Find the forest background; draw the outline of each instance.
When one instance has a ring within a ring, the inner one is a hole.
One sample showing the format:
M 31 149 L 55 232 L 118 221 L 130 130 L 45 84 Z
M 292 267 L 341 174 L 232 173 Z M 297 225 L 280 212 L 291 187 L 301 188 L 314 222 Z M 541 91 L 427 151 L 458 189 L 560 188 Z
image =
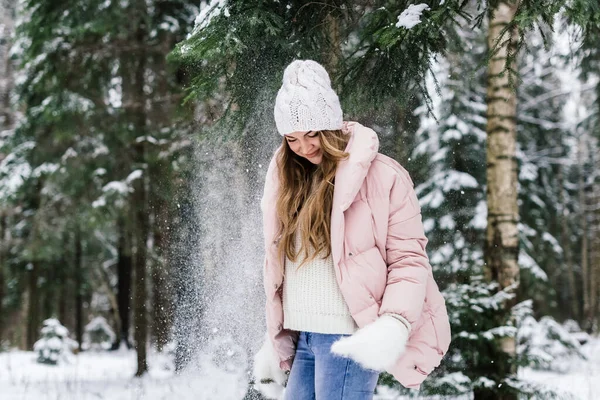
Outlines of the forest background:
M 600 8 L 596 0 L 447 1 L 281 1 L 89 0 L 85 1 L 1 0 L 0 9 L 0 351 L 33 350 L 45 320 L 55 318 L 68 330 L 78 352 L 89 349 L 91 329 L 106 332 L 113 350 L 123 346 L 136 349 L 138 377 L 148 371 L 148 349 L 167 353 L 181 372 L 212 344 L 240 350 L 215 352 L 217 358 L 250 369 L 250 355 L 258 349 L 264 332 L 260 198 L 268 161 L 280 142 L 271 113 L 284 67 L 295 58 L 313 59 L 325 65 L 341 98 L 346 120 L 355 120 L 378 131 L 381 152 L 396 159 L 410 172 L 421 204 L 431 264 L 449 310 L 453 334 L 452 349 L 421 391 L 438 394 L 474 393 L 476 398 L 510 398 L 546 391 L 517 377 L 520 366 L 550 369 L 566 354 L 578 354 L 587 334 L 598 334 L 600 315 Z M 398 387 L 390 376 L 383 375 L 381 384 Z

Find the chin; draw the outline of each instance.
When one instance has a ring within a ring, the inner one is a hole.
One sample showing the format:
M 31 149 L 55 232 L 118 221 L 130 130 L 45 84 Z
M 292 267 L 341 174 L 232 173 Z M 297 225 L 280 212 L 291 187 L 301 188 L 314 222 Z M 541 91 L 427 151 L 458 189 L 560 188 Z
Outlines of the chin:
M 316 165 L 320 164 L 322 161 L 322 156 L 317 156 L 319 157 L 316 157 L 312 159 L 308 159 L 310 162 Z

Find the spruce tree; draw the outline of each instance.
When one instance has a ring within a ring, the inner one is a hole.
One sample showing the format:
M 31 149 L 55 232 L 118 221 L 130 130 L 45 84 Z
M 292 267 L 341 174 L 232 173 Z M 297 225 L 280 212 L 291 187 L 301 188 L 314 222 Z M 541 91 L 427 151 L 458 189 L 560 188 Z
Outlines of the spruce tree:
M 564 297 L 558 297 L 568 292 L 570 288 L 560 283 L 567 282 L 563 255 L 570 243 L 560 243 L 560 221 L 563 217 L 559 215 L 560 202 L 558 198 L 558 166 L 566 161 L 565 152 L 568 148 L 569 132 L 564 129 L 562 111 L 565 106 L 567 94 L 556 74 L 556 66 L 551 52 L 544 50 L 541 37 L 534 32 L 528 36 L 528 51 L 519 57 L 519 69 L 521 81 L 518 88 L 518 139 L 517 156 L 519 167 L 519 181 L 520 247 L 519 262 L 521 269 L 521 283 L 520 294 L 533 297 L 536 311 L 543 314 L 557 314 L 559 304 L 569 304 Z
M 160 233 L 171 225 L 176 203 L 167 201 L 177 189 L 177 175 L 187 167 L 186 157 L 182 156 L 189 144 L 189 111 L 178 106 L 181 99 L 177 66 L 167 66 L 165 56 L 185 34 L 196 10 L 191 1 L 115 3 L 95 1 L 84 5 L 52 2 L 24 2 L 17 37 L 19 63 L 24 67 L 19 89 L 19 101 L 25 113 L 16 135 L 5 145 L 30 169 L 19 186 L 14 202 L 29 204 L 27 243 L 34 258 L 21 260 L 23 267 L 29 265 L 29 293 L 36 293 L 37 277 L 54 275 L 58 264 L 66 260 L 73 267 L 65 279 L 76 283 L 72 303 L 81 303 L 90 293 L 89 276 L 105 276 L 104 265 L 84 263 L 86 258 L 104 259 L 118 241 L 118 272 L 109 267 L 108 273 L 119 276 L 119 298 L 129 298 L 132 266 L 136 268 L 136 338 L 139 355 L 138 376 L 146 371 L 145 351 L 150 330 L 146 324 L 149 313 L 148 289 L 153 289 L 154 316 L 161 323 L 153 334 L 161 348 L 168 339 L 170 320 L 161 310 L 167 310 L 171 293 L 163 278 L 167 272 L 169 237 Z M 129 304 L 118 300 L 122 336 L 126 338 Z M 30 303 L 31 333 L 41 321 L 39 315 L 40 299 Z M 82 330 L 82 312 L 78 312 L 73 321 Z

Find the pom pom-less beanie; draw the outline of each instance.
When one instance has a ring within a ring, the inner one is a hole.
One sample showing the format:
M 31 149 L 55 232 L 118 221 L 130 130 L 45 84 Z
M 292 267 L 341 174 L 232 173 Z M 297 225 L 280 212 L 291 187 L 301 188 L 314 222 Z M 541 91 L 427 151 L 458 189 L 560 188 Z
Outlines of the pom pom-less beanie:
M 286 67 L 283 78 L 283 83 L 277 94 L 274 111 L 274 116 L 278 131 L 282 136 L 297 131 L 328 130 L 342 129 L 343 115 L 337 94 L 333 91 L 328 73 L 319 63 L 311 60 L 296 60 Z

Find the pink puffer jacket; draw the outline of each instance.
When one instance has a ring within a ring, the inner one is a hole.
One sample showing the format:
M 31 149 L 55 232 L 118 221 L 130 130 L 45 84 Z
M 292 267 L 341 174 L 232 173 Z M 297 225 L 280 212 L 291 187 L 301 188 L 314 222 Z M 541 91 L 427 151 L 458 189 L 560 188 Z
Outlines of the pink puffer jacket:
M 331 244 L 336 276 L 343 296 L 357 325 L 362 327 L 374 321 L 382 314 L 390 312 L 402 315 L 411 323 L 412 328 L 405 352 L 389 372 L 406 388 L 419 388 L 421 383 L 439 364 L 450 344 L 450 327 L 444 300 L 434 280 L 425 248 L 428 240 L 425 236 L 418 202 L 409 173 L 393 159 L 378 153 L 379 141 L 375 132 L 355 122 L 346 122 L 343 130 L 352 136 L 346 150 L 351 156 L 339 164 L 336 174 L 331 223 Z M 290 370 L 295 352 L 297 332 L 283 329 L 283 314 L 281 290 L 283 279 L 283 261 L 277 254 L 279 220 L 275 210 L 279 183 L 275 155 L 268 169 L 262 203 L 265 244 L 264 285 L 266 296 L 266 317 L 268 334 L 280 358 L 282 370 Z

